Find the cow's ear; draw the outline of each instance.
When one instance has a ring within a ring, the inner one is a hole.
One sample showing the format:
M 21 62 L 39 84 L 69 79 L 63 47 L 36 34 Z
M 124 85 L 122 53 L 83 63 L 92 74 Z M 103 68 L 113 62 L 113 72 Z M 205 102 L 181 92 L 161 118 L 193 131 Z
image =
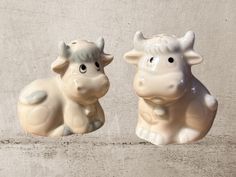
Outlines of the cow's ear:
M 51 65 L 51 67 L 52 71 L 57 72 L 55 73 L 61 74 L 65 72 L 69 64 L 69 60 L 68 60 L 63 57 L 61 57 L 59 56 Z
M 144 55 L 143 52 L 141 52 L 134 50 L 132 50 L 130 51 L 126 53 L 125 53 L 124 57 L 125 61 L 131 64 L 137 65 L 139 61 L 140 58 Z
M 186 51 L 184 55 L 184 57 L 189 65 L 193 65 L 200 64 L 203 60 L 203 59 L 199 54 L 192 50 L 188 50 L 190 51 Z
M 112 62 L 112 61 L 114 57 L 113 56 L 109 54 L 105 54 L 103 53 L 101 57 L 101 63 L 102 63 L 104 67 Z

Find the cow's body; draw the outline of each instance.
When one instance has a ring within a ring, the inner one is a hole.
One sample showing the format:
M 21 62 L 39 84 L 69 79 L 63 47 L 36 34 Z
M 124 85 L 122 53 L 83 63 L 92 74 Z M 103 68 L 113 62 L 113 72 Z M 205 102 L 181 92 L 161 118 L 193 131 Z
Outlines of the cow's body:
M 62 136 L 74 133 L 79 133 L 81 134 L 93 131 L 101 127 L 104 123 L 105 119 L 103 110 L 97 100 L 106 93 L 109 87 L 109 82 L 102 68 L 112 60 L 113 57 L 103 53 L 103 47 L 101 47 L 101 54 L 94 58 L 89 50 L 94 50 L 92 47 L 96 48 L 95 44 L 84 41 L 77 41 L 80 47 L 70 44 L 64 49 L 71 48 L 70 53 L 78 56 L 70 56 L 70 59 L 65 56 L 60 56 L 52 65 L 52 69 L 61 75 L 52 78 L 36 80 L 24 88 L 21 93 L 18 104 L 18 112 L 21 124 L 23 128 L 26 132 L 43 136 Z M 95 66 L 94 61 L 101 63 L 99 67 Z M 86 65 L 86 71 L 81 69 L 81 65 Z M 81 50 L 88 50 L 82 54 L 81 54 Z M 81 61 L 80 55 L 85 58 Z M 85 56 L 89 55 L 88 58 Z
M 157 145 L 173 143 L 184 143 L 197 140 L 205 136 L 212 124 L 215 114 L 216 103 L 212 103 L 212 100 L 207 99 L 212 99 L 205 87 L 200 83 L 196 80 L 194 88 L 200 93 L 196 93 L 190 89 L 186 94 L 177 101 L 169 105 L 162 105 L 154 104 L 148 100 L 140 98 L 139 103 L 139 119 L 136 131 L 136 134 L 140 137 Z M 159 136 L 156 136 L 152 133 L 155 133 Z
M 154 37 L 154 39 L 143 39 L 147 43 L 143 44 L 143 49 L 137 44 L 135 45 L 135 49 L 125 55 L 125 59 L 130 63 L 136 64 L 138 68 L 134 81 L 134 88 L 139 97 L 139 117 L 136 132 L 137 136 L 154 144 L 159 145 L 174 143 L 186 143 L 194 141 L 204 137 L 212 125 L 217 109 L 217 101 L 201 83 L 192 74 L 189 65 L 191 64 L 184 61 L 188 59 L 184 52 L 190 52 L 189 58 L 195 56 L 196 61 L 200 56 L 194 53 L 191 47 L 174 51 L 168 48 L 173 47 L 173 42 L 178 44 L 176 37 L 161 35 L 161 37 Z M 136 44 L 142 38 L 138 32 L 135 39 Z M 154 48 L 156 46 L 160 47 L 158 49 Z M 170 46 L 169 45 L 167 50 L 168 41 Z

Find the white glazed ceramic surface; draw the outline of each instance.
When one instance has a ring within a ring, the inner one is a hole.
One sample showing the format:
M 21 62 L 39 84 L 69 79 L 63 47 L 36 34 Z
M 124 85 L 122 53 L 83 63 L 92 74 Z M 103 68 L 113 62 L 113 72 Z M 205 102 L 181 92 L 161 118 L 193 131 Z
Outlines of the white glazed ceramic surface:
M 137 136 L 150 142 L 156 145 L 162 145 L 174 143 L 187 143 L 198 140 L 205 136 L 211 127 L 217 110 L 217 101 L 204 86 L 203 84 L 194 77 L 191 71 L 191 66 L 202 62 L 202 58 L 193 48 L 195 37 L 194 32 L 190 31 L 185 34 L 185 37 L 178 38 L 173 35 L 167 35 L 163 34 L 157 35 L 151 38 L 145 38 L 141 32 L 137 32 L 134 37 L 134 49 L 126 53 L 124 57 L 127 62 L 133 64 L 137 67 L 137 72 L 134 79 L 134 88 L 136 93 L 139 97 L 139 108 L 138 112 L 139 116 L 136 131 Z
M 18 113 L 22 127 L 27 132 L 38 135 L 45 136 L 62 136 L 77 133 L 81 134 L 95 131 L 103 125 L 105 120 L 103 110 L 98 101 L 98 99 L 105 95 L 109 88 L 109 81 L 104 72 L 104 67 L 112 61 L 113 56 L 104 53 L 104 38 L 100 38 L 94 43 L 83 40 L 75 40 L 66 45 L 63 41 L 59 45 L 59 51 L 60 53 L 57 59 L 52 63 L 51 67 L 54 72 L 58 74 L 56 77 L 35 80 L 23 89 L 20 95 L 18 105 Z

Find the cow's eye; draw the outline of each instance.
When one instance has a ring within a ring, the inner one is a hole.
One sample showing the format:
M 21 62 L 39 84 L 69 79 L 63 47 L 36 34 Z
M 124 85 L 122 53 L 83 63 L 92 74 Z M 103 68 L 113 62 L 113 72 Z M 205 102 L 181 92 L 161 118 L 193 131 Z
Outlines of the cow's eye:
M 168 62 L 171 63 L 175 62 L 174 61 L 174 60 L 171 56 L 169 59 L 168 57 Z
M 152 63 L 154 58 L 152 56 L 149 60 L 150 63 Z
M 82 73 L 86 73 L 87 69 L 86 65 L 82 64 L 81 64 L 79 68 L 79 71 Z
M 95 62 L 95 67 L 96 65 L 98 72 L 100 70 L 100 66 L 98 62 Z

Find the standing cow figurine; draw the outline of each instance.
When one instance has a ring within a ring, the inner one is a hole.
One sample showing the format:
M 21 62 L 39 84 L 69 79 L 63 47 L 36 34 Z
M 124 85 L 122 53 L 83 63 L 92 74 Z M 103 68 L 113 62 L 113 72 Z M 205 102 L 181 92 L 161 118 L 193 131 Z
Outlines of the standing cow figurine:
M 58 74 L 56 77 L 36 80 L 24 88 L 20 95 L 18 105 L 18 112 L 21 125 L 25 131 L 34 134 L 44 136 L 62 136 L 77 133 L 83 134 L 94 131 L 101 127 L 104 123 L 104 112 L 98 101 L 98 99 L 105 95 L 109 88 L 109 81 L 104 72 L 104 67 L 112 61 L 113 56 L 104 53 L 104 38 L 99 38 L 96 43 L 80 40 L 73 41 L 68 44 L 61 42 L 59 46 L 60 53 L 57 59 L 51 65 L 52 70 Z
M 139 98 L 139 117 L 136 129 L 136 135 L 142 139 L 144 139 L 156 145 L 162 145 L 174 143 L 182 144 L 192 142 L 200 139 L 204 137 L 212 126 L 217 109 L 217 101 L 204 86 L 203 84 L 194 77 L 191 71 L 191 66 L 202 62 L 202 58 L 199 54 L 195 52 L 193 48 L 195 36 L 193 32 L 189 31 L 181 38 L 176 38 L 175 36 L 162 34 L 155 36 L 152 38 L 145 38 L 141 32 L 136 32 L 134 39 L 134 49 L 126 53 L 124 57 L 127 62 L 137 66 L 137 72 L 134 79 L 134 88 Z

